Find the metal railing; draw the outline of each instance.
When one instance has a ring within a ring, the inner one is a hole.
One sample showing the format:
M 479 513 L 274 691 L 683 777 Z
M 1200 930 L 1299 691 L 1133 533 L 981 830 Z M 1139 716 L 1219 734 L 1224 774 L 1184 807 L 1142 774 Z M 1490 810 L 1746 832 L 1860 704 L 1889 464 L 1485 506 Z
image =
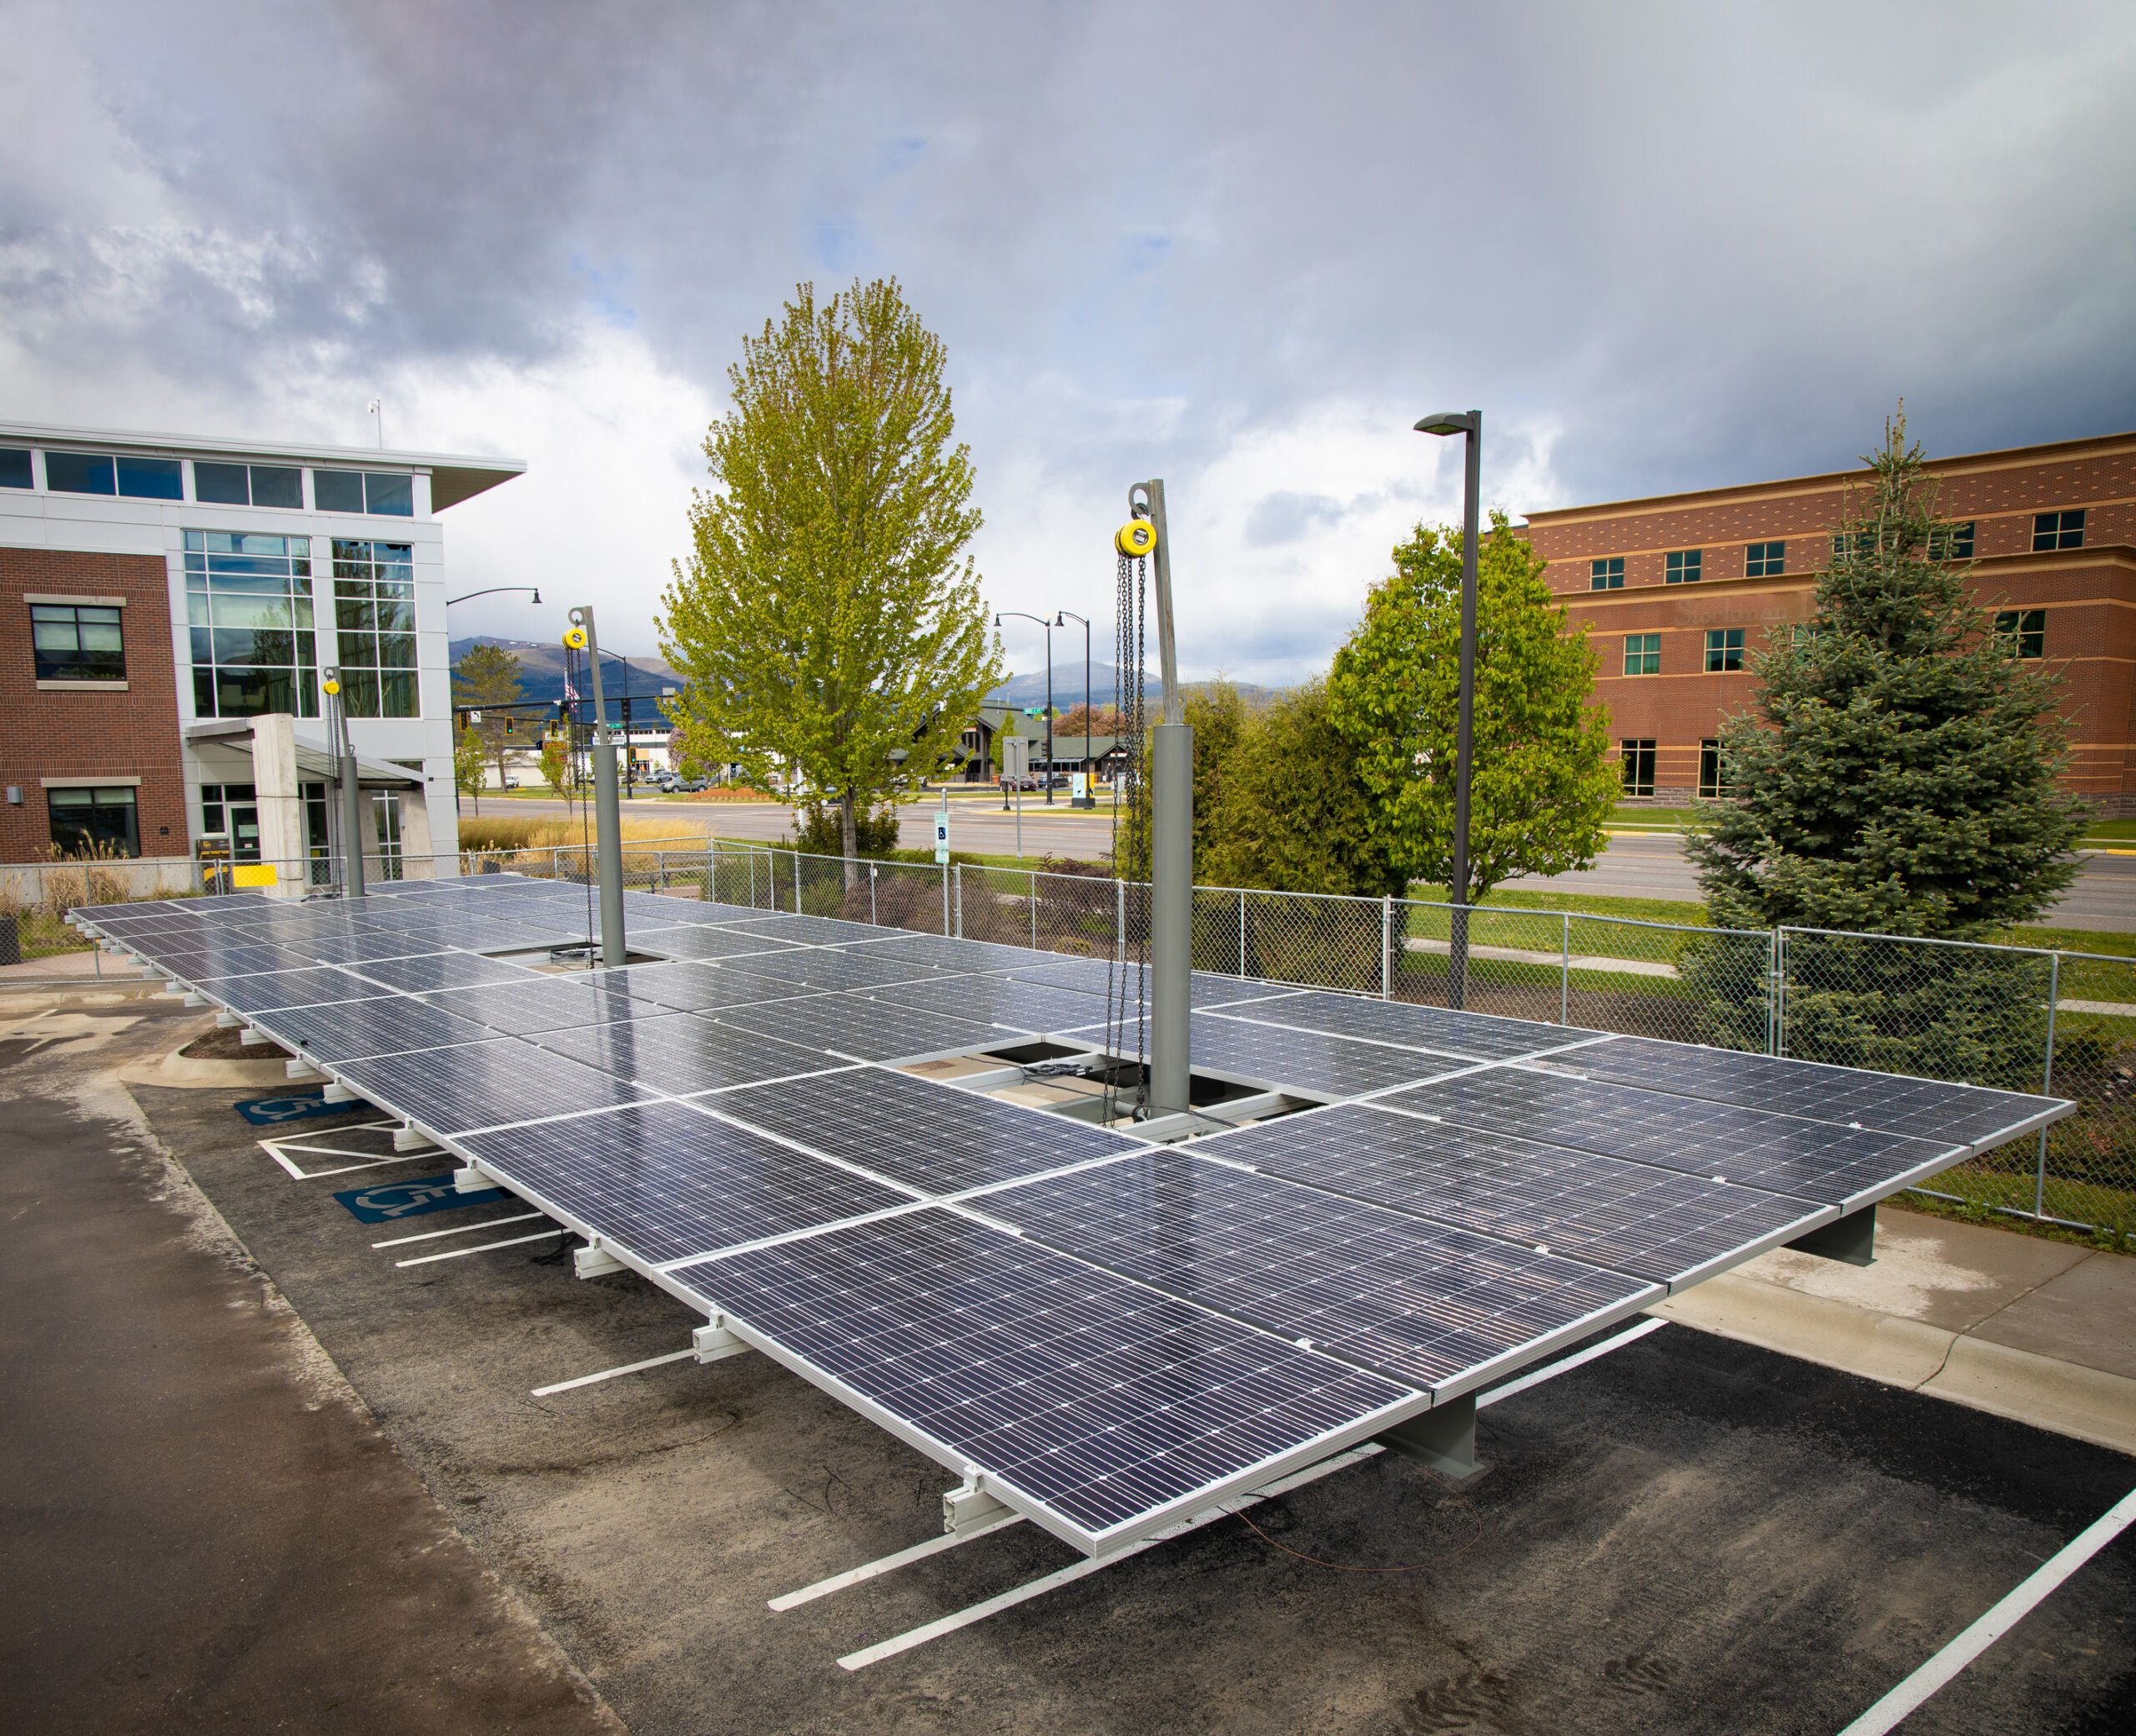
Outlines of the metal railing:
M 1925 1191 L 1981 1208 L 2121 1236 L 2136 1235 L 2136 959 L 2067 951 L 1809 930 L 1736 931 L 1589 914 L 1470 908 L 1463 1005 L 1488 1014 L 2072 1098 L 2079 1111 L 2038 1137 L 1947 1170 Z M 1149 903 L 1142 883 L 1040 870 L 842 859 L 762 844 L 694 838 L 624 847 L 625 885 L 641 892 L 1099 957 L 1146 944 Z M 1448 1004 L 1455 906 L 1425 901 L 1199 887 L 1194 893 L 1191 962 L 1207 972 L 1434 1005 Z M 194 863 L 168 861 L 36 864 L 38 898 L 12 897 L 0 881 L 0 921 L 14 918 L 25 959 L 83 944 L 61 919 L 68 907 L 205 891 Z M 596 867 L 583 847 L 546 847 L 367 862 L 370 881 L 507 872 L 590 886 Z M 321 859 L 277 866 L 283 893 L 338 893 L 337 865 Z

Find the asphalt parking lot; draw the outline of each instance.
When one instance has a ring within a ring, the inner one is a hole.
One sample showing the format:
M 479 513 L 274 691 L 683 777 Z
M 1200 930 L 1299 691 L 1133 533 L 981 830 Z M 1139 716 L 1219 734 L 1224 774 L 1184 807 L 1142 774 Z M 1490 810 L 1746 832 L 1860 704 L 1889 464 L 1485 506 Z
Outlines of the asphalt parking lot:
M 449 1173 L 438 1155 L 300 1181 L 270 1158 L 230 1104 L 246 1091 L 134 1087 L 149 1135 L 184 1171 L 363 1403 L 338 1437 L 292 1454 L 280 1442 L 290 1419 L 199 1416 L 185 1444 L 210 1484 L 272 1511 L 310 1502 L 308 1522 L 263 1531 L 254 1547 L 300 1552 L 375 1528 L 363 1644 L 446 1644 L 470 1673 L 410 1689 L 406 1702 L 465 1730 L 601 1728 L 582 1683 L 634 1732 L 1836 1732 L 2136 1483 L 2126 1457 L 1675 1326 L 1485 1411 L 1479 1433 L 1486 1474 L 1457 1492 L 1411 1464 L 1383 1456 L 1149 1552 L 920 1648 L 850 1673 L 836 1658 L 1079 1558 L 1022 1524 L 780 1615 L 766 1599 L 934 1536 L 948 1473 L 758 1356 L 673 1363 L 543 1398 L 531 1389 L 682 1349 L 698 1317 L 632 1276 L 577 1280 L 560 1238 L 505 1199 L 364 1224 L 334 1194 Z M 143 1213 L 189 1246 L 209 1235 L 92 1079 L 122 1054 L 174 1047 L 173 1014 L 88 1051 L 0 1055 L 0 1088 L 18 1099 L 7 1207 L 36 1240 L 18 1250 L 0 1346 L 10 1391 L 34 1392 L 40 1435 L 78 1448 L 15 1457 L 7 1554 L 10 1679 L 33 1681 L 43 1728 L 117 1728 L 135 1635 L 108 1610 L 58 1656 L 27 1645 L 21 1620 L 63 1560 L 70 1608 L 123 1607 L 154 1565 L 158 1651 L 182 1657 L 204 1634 L 242 1660 L 248 1642 L 186 1593 L 189 1551 L 218 1557 L 218 1505 L 130 1527 L 114 1517 L 156 1493 L 126 1474 L 132 1442 L 106 1440 L 157 1365 L 256 1341 L 260 1322 L 224 1297 L 162 1296 L 154 1333 L 99 1374 L 93 1321 L 140 1267 Z M 1920 1732 L 2122 1731 L 2136 1706 L 2136 1534 L 2124 1534 L 1903 1728 Z M 184 1708 L 199 1728 L 324 1728 L 286 1669 L 215 1723 L 220 1678 L 197 1680 Z M 285 1574 L 292 1620 L 323 1596 L 295 1562 L 259 1559 L 253 1574 Z M 361 1111 L 300 1123 L 362 1153 Z M 538 1239 L 417 1266 L 396 1261 L 532 1235 Z

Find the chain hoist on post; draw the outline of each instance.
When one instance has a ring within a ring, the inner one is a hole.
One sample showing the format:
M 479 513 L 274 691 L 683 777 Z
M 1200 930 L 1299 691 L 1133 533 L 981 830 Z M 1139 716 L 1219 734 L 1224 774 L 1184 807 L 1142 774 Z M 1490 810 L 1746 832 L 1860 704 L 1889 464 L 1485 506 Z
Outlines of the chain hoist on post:
M 346 898 L 365 897 L 362 853 L 362 803 L 358 764 L 353 744 L 338 667 L 323 669 L 322 689 L 326 697 L 330 747 L 335 755 L 338 771 L 338 801 L 344 868 L 343 894 Z
M 602 965 L 615 969 L 625 964 L 626 954 L 618 780 L 615 745 L 606 717 L 593 608 L 583 606 L 569 611 L 572 628 L 564 641 L 571 648 L 587 652 L 595 723 L 592 755 L 594 772 L 601 955 Z

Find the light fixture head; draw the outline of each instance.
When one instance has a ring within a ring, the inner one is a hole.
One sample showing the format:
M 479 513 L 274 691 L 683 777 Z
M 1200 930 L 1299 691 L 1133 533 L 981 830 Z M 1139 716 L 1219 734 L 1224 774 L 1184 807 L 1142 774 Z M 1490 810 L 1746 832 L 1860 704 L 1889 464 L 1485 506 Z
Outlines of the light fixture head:
M 1413 424 L 1414 430 L 1444 436 L 1458 433 L 1474 433 L 1477 425 L 1476 413 L 1448 412 L 1432 413 Z

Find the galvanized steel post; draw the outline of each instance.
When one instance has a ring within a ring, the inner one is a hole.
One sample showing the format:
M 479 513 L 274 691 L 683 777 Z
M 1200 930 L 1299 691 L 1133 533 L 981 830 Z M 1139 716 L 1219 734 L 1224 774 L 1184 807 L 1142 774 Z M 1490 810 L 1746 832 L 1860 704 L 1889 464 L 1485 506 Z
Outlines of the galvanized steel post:
M 1156 1111 L 1186 1111 L 1191 1102 L 1191 956 L 1193 863 L 1193 732 L 1185 722 L 1178 682 L 1168 536 L 1162 481 L 1155 478 L 1131 491 L 1131 508 L 1148 516 L 1156 535 L 1154 557 L 1164 721 L 1152 732 L 1151 936 L 1151 993 L 1150 1102 Z
M 596 833 L 602 963 L 611 969 L 622 966 L 626 957 L 618 781 L 616 748 L 606 717 L 593 608 L 582 606 L 570 611 L 568 618 L 582 633 L 589 661 L 592 699 L 596 717 L 592 756 L 595 780 Z

